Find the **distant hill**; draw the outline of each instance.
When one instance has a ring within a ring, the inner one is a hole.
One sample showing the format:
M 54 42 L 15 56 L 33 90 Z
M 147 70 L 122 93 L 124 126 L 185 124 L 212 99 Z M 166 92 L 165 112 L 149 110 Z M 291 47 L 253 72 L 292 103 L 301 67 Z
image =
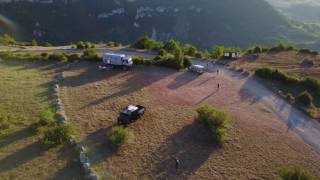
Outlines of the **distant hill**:
M 21 38 L 29 40 L 35 38 L 41 41 L 48 41 L 52 43 L 63 43 L 80 40 L 106 41 L 110 40 L 119 41 L 123 43 L 129 43 L 144 35 L 148 35 L 158 40 L 164 40 L 174 38 L 184 43 L 187 42 L 202 48 L 208 48 L 215 44 L 220 44 L 228 46 L 248 47 L 257 44 L 270 45 L 279 41 L 286 41 L 299 44 L 310 43 L 320 39 L 316 29 L 307 29 L 301 24 L 291 22 L 277 11 L 269 4 L 263 0 L 158 0 L 49 0 L 0 0 L 0 10 L 1 14 L 0 19 L 1 33 L 8 32 L 19 34 Z M 7 28 L 1 18 L 9 20 L 18 26 L 15 28 Z

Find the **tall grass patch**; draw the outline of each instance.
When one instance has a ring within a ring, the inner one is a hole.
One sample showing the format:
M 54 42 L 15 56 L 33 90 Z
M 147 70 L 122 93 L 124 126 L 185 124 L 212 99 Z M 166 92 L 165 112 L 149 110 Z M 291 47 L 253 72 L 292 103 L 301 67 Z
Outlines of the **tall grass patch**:
M 112 128 L 111 132 L 107 133 L 107 139 L 108 141 L 113 147 L 118 148 L 127 143 L 129 143 L 133 140 L 134 136 L 133 132 L 127 128 L 125 128 L 121 126 L 117 126 L 117 127 Z
M 199 120 L 203 122 L 210 131 L 213 139 L 216 143 L 221 144 L 224 142 L 226 134 L 226 127 L 230 119 L 229 115 L 225 112 L 214 107 L 207 105 L 203 105 L 197 109 L 198 115 Z
M 278 179 L 281 180 L 313 180 L 313 177 L 303 169 L 301 168 L 286 168 L 281 170 L 280 171 L 279 175 L 280 174 Z

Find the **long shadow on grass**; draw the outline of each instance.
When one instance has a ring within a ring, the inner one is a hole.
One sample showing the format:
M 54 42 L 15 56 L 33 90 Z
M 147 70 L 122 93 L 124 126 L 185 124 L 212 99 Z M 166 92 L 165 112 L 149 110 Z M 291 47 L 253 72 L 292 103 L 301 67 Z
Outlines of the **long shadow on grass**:
M 75 149 L 75 148 L 68 146 L 70 145 L 64 145 L 59 152 L 59 159 L 61 159 L 65 161 L 67 161 L 66 165 L 61 169 L 52 177 L 51 177 L 47 180 L 71 180 L 69 179 L 78 180 L 84 180 L 85 178 L 83 171 L 82 171 L 80 163 L 78 161 L 74 161 L 74 160 L 80 158 L 76 155 L 78 154 Z
M 144 66 L 146 67 L 140 67 L 136 68 L 125 74 L 124 75 L 124 76 L 128 76 L 128 79 L 122 83 L 119 87 L 120 90 L 114 93 L 108 95 L 100 99 L 93 101 L 87 105 L 85 106 L 87 107 L 97 105 L 103 102 L 113 98 L 119 97 L 133 93 L 138 91 L 150 85 L 175 73 L 176 73 L 176 71 L 171 69 L 156 67 L 150 67 Z M 107 91 L 106 94 L 108 93 Z
M 109 157 L 110 157 L 116 153 L 117 152 L 116 149 L 111 146 L 107 141 L 107 133 L 111 131 L 112 127 L 107 127 L 109 128 L 105 128 L 99 129 L 96 131 L 88 135 L 84 141 L 90 148 L 90 149 L 87 154 L 90 160 L 90 163 L 94 165 L 97 164 L 98 164 L 104 161 Z
M 70 68 L 71 71 L 77 71 L 81 70 L 80 74 L 75 76 L 65 77 L 61 83 L 61 86 L 72 87 L 76 87 L 103 80 L 103 79 L 107 79 L 122 72 L 123 73 L 124 71 L 120 69 L 106 70 L 99 70 L 98 67 L 99 63 L 93 62 L 81 62 L 76 64 L 71 67 Z
M 0 173 L 3 172 L 13 169 L 20 166 L 37 157 L 41 155 L 41 154 L 45 151 L 40 148 L 40 142 L 35 142 L 17 151 L 12 154 L 7 156 L 4 158 L 0 160 Z
M 29 128 L 25 128 L 20 130 L 19 130 L 7 135 L 1 137 L 0 140 L 0 148 L 2 148 L 6 146 L 7 146 L 12 143 L 16 143 L 18 141 L 22 140 L 31 136 L 32 136 L 32 135 Z
M 191 82 L 196 79 L 199 75 L 195 74 L 197 73 L 192 73 L 188 71 L 185 72 L 176 77 L 174 81 L 168 85 L 168 88 L 171 89 L 177 89 Z
M 199 169 L 208 159 L 212 153 L 220 148 L 219 146 L 215 146 L 210 136 L 208 129 L 202 124 L 198 121 L 195 121 L 194 123 L 186 126 L 170 137 L 166 140 L 166 144 L 162 145 L 160 149 L 157 150 L 157 160 L 151 163 L 151 173 L 154 179 L 188 179 L 188 177 Z M 174 158 L 177 158 L 181 162 L 180 167 L 176 171 Z

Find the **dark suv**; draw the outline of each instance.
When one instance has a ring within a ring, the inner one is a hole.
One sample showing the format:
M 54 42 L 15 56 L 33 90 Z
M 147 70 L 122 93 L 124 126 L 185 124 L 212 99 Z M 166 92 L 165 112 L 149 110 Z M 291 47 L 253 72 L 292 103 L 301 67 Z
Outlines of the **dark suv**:
M 120 112 L 120 116 L 119 116 L 117 121 L 119 125 L 125 125 L 125 126 L 137 120 L 143 115 L 145 111 L 145 107 L 144 107 L 140 105 L 129 105 Z

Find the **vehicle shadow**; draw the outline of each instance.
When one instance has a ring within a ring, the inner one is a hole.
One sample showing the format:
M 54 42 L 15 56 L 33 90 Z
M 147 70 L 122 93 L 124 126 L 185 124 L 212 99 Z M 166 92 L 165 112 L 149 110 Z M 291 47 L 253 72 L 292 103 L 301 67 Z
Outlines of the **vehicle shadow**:
M 40 146 L 40 142 L 35 142 L 14 153 L 0 160 L 0 173 L 3 172 L 8 171 L 22 165 L 22 164 L 26 163 L 31 160 L 37 157 L 43 155 L 41 154 L 45 152 L 45 150 L 41 149 Z
M 200 76 L 199 75 L 195 73 L 192 73 L 188 71 L 185 72 L 179 75 L 175 78 L 173 82 L 170 83 L 167 87 L 170 89 L 177 89 L 191 82 L 196 79 L 196 78 Z
M 191 124 L 184 127 L 179 131 L 167 139 L 165 144 L 162 145 L 157 151 L 157 156 L 156 161 L 151 163 L 151 170 L 150 174 L 152 175 L 154 179 L 186 179 L 200 168 L 208 159 L 215 151 L 219 149 L 219 146 L 214 145 L 210 136 L 209 131 L 205 128 L 203 124 L 196 120 Z M 176 169 L 175 164 L 175 160 L 174 157 L 180 161 L 179 169 Z
M 79 162 L 74 160 L 80 158 L 76 155 L 78 154 L 75 149 L 76 148 L 73 148 L 68 145 L 64 145 L 59 152 L 59 156 L 58 158 L 68 162 L 66 164 L 66 165 L 61 169 L 53 176 L 47 179 L 50 180 L 71 180 L 69 179 L 78 180 L 84 180 L 86 179 L 84 174 L 81 168 L 81 166 Z

